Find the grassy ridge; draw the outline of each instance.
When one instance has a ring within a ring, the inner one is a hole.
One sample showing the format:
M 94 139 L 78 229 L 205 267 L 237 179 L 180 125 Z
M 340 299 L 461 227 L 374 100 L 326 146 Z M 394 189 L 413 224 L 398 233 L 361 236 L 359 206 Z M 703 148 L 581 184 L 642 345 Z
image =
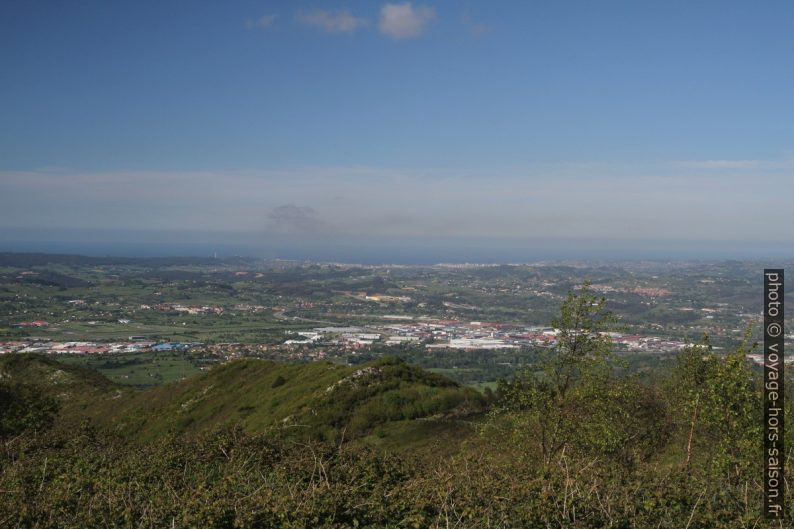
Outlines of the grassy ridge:
M 196 434 L 238 424 L 248 433 L 260 433 L 277 428 L 292 435 L 320 440 L 341 437 L 370 437 L 380 443 L 386 437 L 412 439 L 416 430 L 460 428 L 454 419 L 481 412 L 485 406 L 484 398 L 475 390 L 461 386 L 445 377 L 416 368 L 394 359 L 383 359 L 366 365 L 353 367 L 327 363 L 287 364 L 255 359 L 238 360 L 217 366 L 201 374 L 175 383 L 148 389 L 138 389 L 116 384 L 90 369 L 60 363 L 50 358 L 33 355 L 13 355 L 0 359 L 0 368 L 5 376 L 39 385 L 62 403 L 61 426 L 68 428 L 85 420 L 133 439 L 148 441 L 168 435 Z

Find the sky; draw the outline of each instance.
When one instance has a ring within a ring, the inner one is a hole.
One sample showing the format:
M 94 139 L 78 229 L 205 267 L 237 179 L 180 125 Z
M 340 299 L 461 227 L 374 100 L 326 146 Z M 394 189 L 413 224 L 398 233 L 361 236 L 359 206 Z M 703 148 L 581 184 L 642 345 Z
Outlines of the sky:
M 441 1 L 414 2 L 342 1 L 13 1 L 0 3 L 0 249 L 97 253 L 240 253 L 273 257 L 381 261 L 469 260 L 495 261 L 565 257 L 696 258 L 794 256 L 794 97 L 794 3 L 787 1 Z

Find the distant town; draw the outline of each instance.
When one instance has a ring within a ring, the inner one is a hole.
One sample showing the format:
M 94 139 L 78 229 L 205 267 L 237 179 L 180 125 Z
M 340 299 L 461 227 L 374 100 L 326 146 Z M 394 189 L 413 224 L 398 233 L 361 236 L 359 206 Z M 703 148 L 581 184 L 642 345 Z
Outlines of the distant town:
M 441 370 L 460 381 L 487 384 L 532 362 L 539 352 L 553 347 L 558 336 L 552 319 L 566 295 L 586 287 L 606 299 L 607 307 L 618 316 L 619 325 L 608 333 L 615 353 L 629 357 L 636 368 L 664 361 L 688 346 L 703 346 L 704 335 L 716 352 L 733 350 L 746 336 L 750 343 L 759 341 L 760 306 L 757 282 L 761 264 L 732 262 L 641 262 L 607 263 L 561 262 L 506 265 L 446 264 L 431 266 L 361 265 L 245 259 L 133 259 L 1 254 L 0 269 L 0 354 L 29 353 L 68 355 L 74 362 L 95 364 L 108 357 L 120 380 L 158 380 L 158 364 L 164 358 L 181 367 L 173 375 L 183 376 L 217 362 L 249 356 L 295 361 L 325 361 L 356 363 L 390 353 L 431 369 Z M 748 359 L 760 363 L 758 351 L 749 349 Z M 145 366 L 146 377 L 136 377 L 135 366 Z

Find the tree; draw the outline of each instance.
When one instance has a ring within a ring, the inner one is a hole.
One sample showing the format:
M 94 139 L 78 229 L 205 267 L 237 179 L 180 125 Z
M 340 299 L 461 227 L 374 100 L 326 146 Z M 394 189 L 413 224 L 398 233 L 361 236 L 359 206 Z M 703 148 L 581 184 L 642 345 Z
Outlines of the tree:
M 558 333 L 554 346 L 541 357 L 539 363 L 511 381 L 501 383 L 498 392 L 500 397 L 497 412 L 506 412 L 522 433 L 537 434 L 544 464 L 549 464 L 553 457 L 571 446 L 586 449 L 613 450 L 619 448 L 625 436 L 631 434 L 620 427 L 626 424 L 627 411 L 624 406 L 632 400 L 625 393 L 630 387 L 613 380 L 611 361 L 611 341 L 608 332 L 616 326 L 617 321 L 614 315 L 606 309 L 606 299 L 596 297 L 585 282 L 578 294 L 570 291 L 561 307 L 560 315 L 551 322 Z
M 748 345 L 751 328 L 745 332 L 745 338 L 735 352 L 722 356 L 715 354 L 706 335 L 700 344 L 688 346 L 678 357 L 677 364 L 669 382 L 669 391 L 680 427 L 685 428 L 685 448 L 682 466 L 688 470 L 694 459 L 696 449 L 701 446 L 707 461 L 713 463 L 718 472 L 737 481 L 761 456 L 762 398 L 758 382 L 746 355 L 754 350 L 756 344 Z
M 558 332 L 552 356 L 544 360 L 544 371 L 553 388 L 556 400 L 563 400 L 573 385 L 585 381 L 592 382 L 599 381 L 603 382 L 610 374 L 609 361 L 611 357 L 611 339 L 607 333 L 617 325 L 617 319 L 606 307 L 606 300 L 602 297 L 598 298 L 589 290 L 589 283 L 585 282 L 578 295 L 570 291 L 561 307 L 560 315 L 552 321 L 552 325 Z

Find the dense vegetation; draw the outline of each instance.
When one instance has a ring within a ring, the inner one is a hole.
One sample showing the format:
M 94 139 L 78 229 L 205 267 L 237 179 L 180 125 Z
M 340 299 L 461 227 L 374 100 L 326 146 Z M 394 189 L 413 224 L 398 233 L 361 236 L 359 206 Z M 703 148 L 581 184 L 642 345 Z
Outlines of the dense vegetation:
M 762 518 L 761 394 L 757 375 L 745 359 L 750 343 L 727 355 L 715 355 L 706 341 L 683 352 L 672 369 L 641 380 L 616 368 L 604 333 L 615 323 L 603 302 L 586 290 L 568 297 L 554 326 L 562 330 L 554 350 L 531 369 L 499 385 L 492 403 L 446 379 L 391 359 L 354 367 L 319 364 L 289 365 L 254 360 L 230 363 L 178 384 L 147 390 L 122 388 L 40 359 L 17 358 L 3 363 L 3 398 L 15 403 L 4 407 L 3 449 L 0 461 L 0 525 L 11 527 L 452 527 L 724 528 L 781 527 Z M 28 417 L 24 409 L 44 409 L 33 395 L 61 404 L 59 419 Z M 793 445 L 790 429 L 785 433 L 789 451 Z M 36 382 L 39 391 L 18 390 Z

